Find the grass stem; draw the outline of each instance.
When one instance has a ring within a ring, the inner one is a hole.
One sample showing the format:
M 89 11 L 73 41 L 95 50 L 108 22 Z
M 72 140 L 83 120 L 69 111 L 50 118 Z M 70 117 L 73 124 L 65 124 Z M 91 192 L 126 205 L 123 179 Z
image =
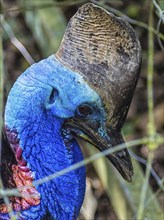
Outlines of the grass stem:
M 137 214 L 137 218 L 138 220 L 142 220 L 144 217 L 144 210 L 147 192 L 149 181 L 151 171 L 151 167 L 153 160 L 153 153 L 151 150 L 155 149 L 158 146 L 156 142 L 153 141 L 154 138 L 156 133 L 155 129 L 154 116 L 154 111 L 153 92 L 153 80 L 154 64 L 153 60 L 154 56 L 154 48 L 153 37 L 153 33 L 151 29 L 149 29 L 148 34 L 148 68 L 147 83 L 147 87 L 148 107 L 148 120 L 147 131 L 149 139 L 148 143 L 147 145 L 149 150 L 148 157 L 146 173 L 145 177 L 141 191 L 140 201 L 138 210 Z M 149 14 L 149 27 L 152 27 L 153 25 L 153 2 L 150 3 Z

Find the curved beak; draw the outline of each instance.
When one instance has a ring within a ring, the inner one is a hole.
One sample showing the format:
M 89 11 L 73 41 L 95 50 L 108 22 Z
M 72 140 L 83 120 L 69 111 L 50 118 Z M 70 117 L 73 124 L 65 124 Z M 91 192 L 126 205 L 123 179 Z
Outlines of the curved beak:
M 106 149 L 113 148 L 119 144 L 123 144 L 124 142 L 123 138 L 121 134 L 121 133 L 114 132 L 112 133 L 109 131 L 104 129 L 99 132 L 99 129 L 92 128 L 91 126 L 88 126 L 86 122 L 83 122 L 79 120 L 72 119 L 68 119 L 64 124 L 67 128 L 71 129 L 71 133 L 75 136 L 80 138 L 90 143 L 100 150 L 101 151 L 108 150 Z M 106 156 L 119 172 L 125 180 L 129 182 L 132 181 L 133 172 L 133 168 L 130 156 L 127 149 L 126 148 L 122 150 L 108 155 Z

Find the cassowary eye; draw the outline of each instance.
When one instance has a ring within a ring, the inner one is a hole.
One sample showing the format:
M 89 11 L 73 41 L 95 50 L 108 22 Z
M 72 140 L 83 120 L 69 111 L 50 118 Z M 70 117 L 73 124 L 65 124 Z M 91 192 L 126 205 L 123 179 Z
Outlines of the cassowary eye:
M 89 104 L 82 104 L 78 106 L 76 110 L 76 116 L 84 118 L 85 117 L 93 113 L 93 107 L 88 105 Z

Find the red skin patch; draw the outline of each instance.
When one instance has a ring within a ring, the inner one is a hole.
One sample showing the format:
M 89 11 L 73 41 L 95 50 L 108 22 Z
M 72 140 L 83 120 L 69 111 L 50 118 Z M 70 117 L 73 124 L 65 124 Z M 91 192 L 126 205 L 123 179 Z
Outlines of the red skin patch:
M 22 150 L 19 145 L 19 139 L 16 137 L 18 136 L 17 132 L 12 130 L 12 131 L 7 128 L 6 131 L 7 136 L 10 143 L 10 145 L 15 154 L 17 165 L 12 165 L 13 180 L 20 194 L 20 197 L 11 197 L 9 198 L 10 204 L 10 206 L 13 210 L 18 211 L 24 210 L 30 208 L 31 206 L 35 206 L 39 204 L 40 202 L 40 195 L 33 185 L 32 183 L 34 179 L 30 170 L 27 166 L 27 163 L 22 156 Z M 10 208 L 5 205 L 7 204 L 1 204 L 0 207 L 0 212 L 3 213 L 8 213 Z

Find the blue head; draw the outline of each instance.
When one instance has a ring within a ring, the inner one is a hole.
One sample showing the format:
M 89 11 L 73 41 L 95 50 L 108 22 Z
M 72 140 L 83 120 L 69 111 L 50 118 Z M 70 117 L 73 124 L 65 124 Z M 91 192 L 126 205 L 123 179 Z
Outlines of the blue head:
M 21 170 L 27 170 L 26 175 L 31 171 L 31 179 L 37 180 L 63 169 L 83 159 L 81 151 L 74 138 L 71 130 L 63 127 L 65 120 L 70 118 L 79 117 L 82 113 L 80 109 L 89 104 L 86 103 L 91 103 L 94 105 L 101 105 L 101 100 L 98 94 L 92 89 L 88 85 L 79 74 L 67 69 L 57 61 L 53 55 L 48 58 L 40 62 L 35 64 L 26 70 L 17 80 L 9 94 L 5 114 L 5 123 L 9 140 L 11 142 L 12 136 L 15 134 L 17 138 L 11 146 L 16 155 L 18 166 Z M 81 168 L 65 175 L 55 180 L 36 187 L 37 191 L 34 192 L 37 199 L 32 204 L 30 200 L 28 205 L 24 207 L 20 204 L 19 209 L 25 209 L 20 216 L 29 219 L 38 219 L 49 213 L 56 218 L 60 219 L 63 218 L 70 219 L 77 216 L 83 200 L 85 188 L 85 168 Z M 20 179 L 15 178 L 16 186 Z M 22 156 L 18 155 L 21 148 Z M 24 164 L 21 160 L 25 160 Z

